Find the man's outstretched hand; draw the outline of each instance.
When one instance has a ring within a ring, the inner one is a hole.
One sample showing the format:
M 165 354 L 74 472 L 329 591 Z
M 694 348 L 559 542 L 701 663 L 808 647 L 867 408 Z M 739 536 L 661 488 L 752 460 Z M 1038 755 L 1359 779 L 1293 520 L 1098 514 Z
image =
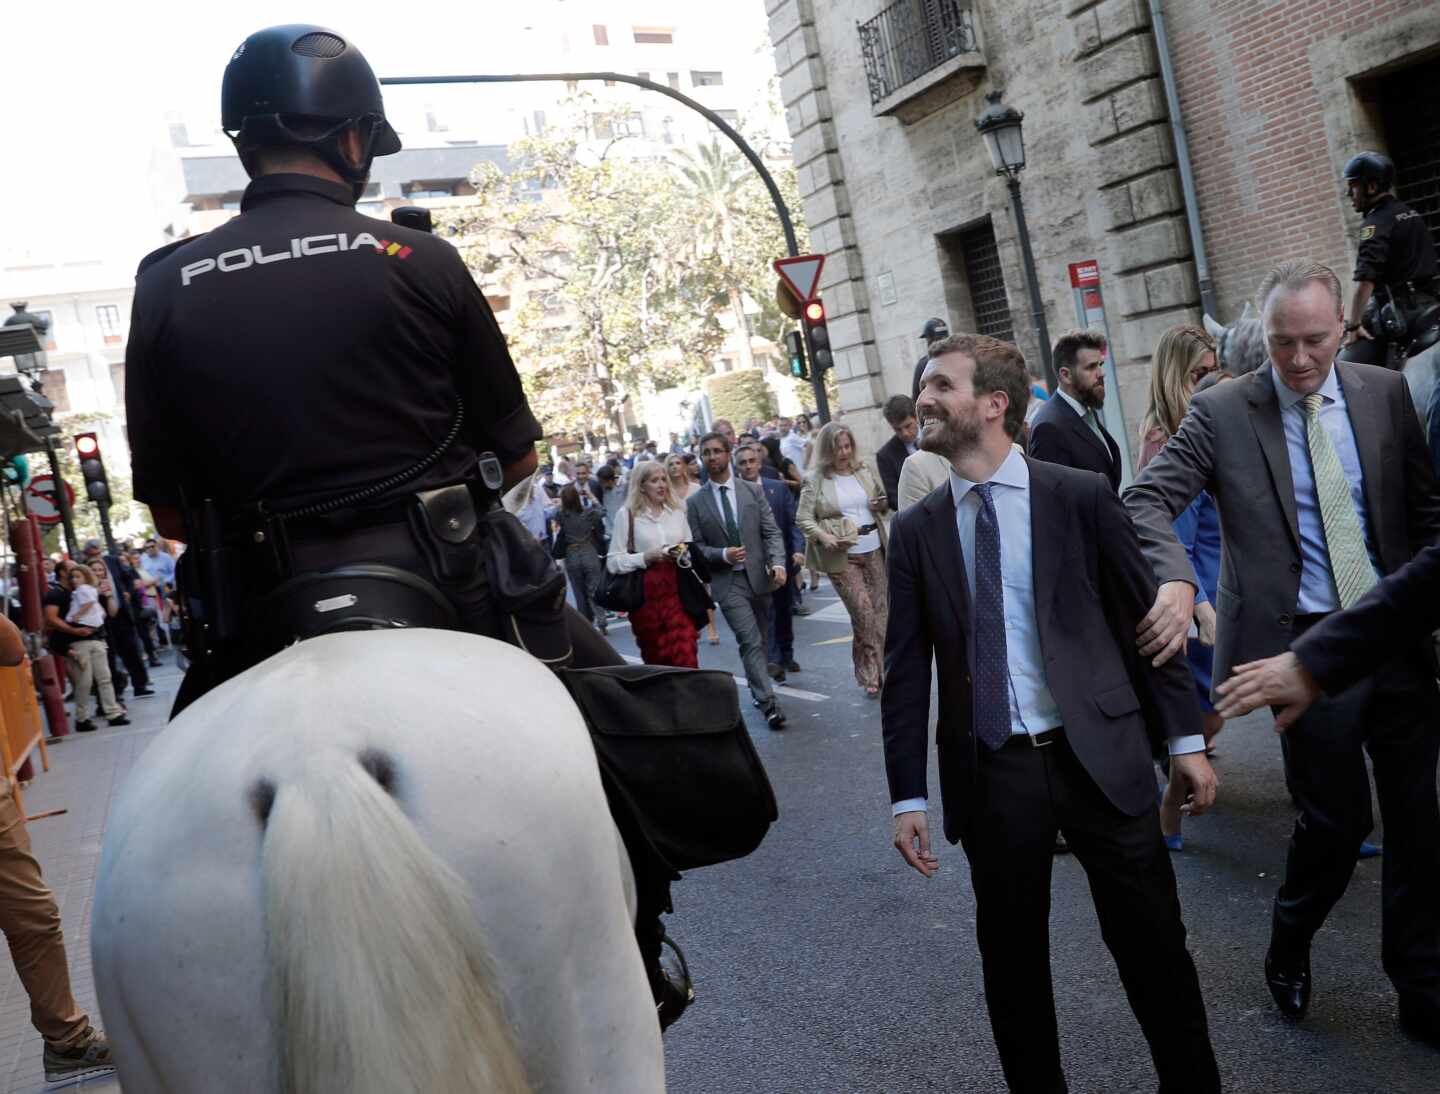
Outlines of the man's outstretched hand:
M 1293 653 L 1288 651 L 1283 654 L 1237 666 L 1230 678 L 1215 689 L 1221 698 L 1216 710 L 1225 718 L 1236 717 L 1266 705 L 1282 707 L 1275 717 L 1275 730 L 1283 734 L 1319 696 L 1322 689 Z
M 1142 655 L 1151 658 L 1154 666 L 1159 667 L 1184 648 L 1187 634 L 1194 615 L 1195 587 L 1186 581 L 1168 581 L 1159 586 L 1154 604 L 1137 626 L 1137 644 Z

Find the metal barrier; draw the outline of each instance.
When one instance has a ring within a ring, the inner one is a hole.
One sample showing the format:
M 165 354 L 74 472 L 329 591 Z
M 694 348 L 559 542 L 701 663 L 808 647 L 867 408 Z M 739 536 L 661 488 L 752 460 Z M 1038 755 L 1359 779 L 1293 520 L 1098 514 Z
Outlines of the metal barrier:
M 971 8 L 959 0 L 897 0 L 868 21 L 857 25 L 872 105 L 877 104 L 900 88 L 960 54 L 979 50 Z

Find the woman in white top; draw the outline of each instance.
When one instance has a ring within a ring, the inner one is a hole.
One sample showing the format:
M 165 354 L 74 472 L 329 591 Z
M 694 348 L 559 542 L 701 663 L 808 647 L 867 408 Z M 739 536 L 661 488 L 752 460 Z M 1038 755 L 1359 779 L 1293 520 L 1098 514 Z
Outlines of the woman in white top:
M 890 514 L 883 486 L 860 456 L 852 432 L 842 424 L 830 422 L 821 429 L 814 440 L 813 463 L 802 488 L 795 522 L 807 537 L 806 563 L 809 568 L 827 573 L 851 617 L 853 630 L 852 656 L 856 680 L 871 699 L 877 697 L 883 682 L 883 657 L 888 606 L 888 592 L 884 556 Z
M 626 501 L 616 518 L 606 567 L 615 574 L 644 570 L 644 604 L 628 615 L 644 663 L 697 669 L 697 626 L 684 609 L 678 593 L 679 572 L 675 559 L 693 539 L 683 503 L 676 500 L 664 465 L 656 460 L 638 462 L 630 475 Z
M 683 509 L 689 497 L 703 488 L 698 478 L 698 470 L 696 477 L 692 478 L 690 474 L 691 467 L 699 464 L 693 464 L 693 456 L 687 461 L 685 454 L 672 454 L 666 457 L 664 463 L 669 481 L 671 497 L 675 499 Z M 708 614 L 707 626 L 710 645 L 719 645 L 719 638 L 714 619 L 715 613 L 713 607 Z

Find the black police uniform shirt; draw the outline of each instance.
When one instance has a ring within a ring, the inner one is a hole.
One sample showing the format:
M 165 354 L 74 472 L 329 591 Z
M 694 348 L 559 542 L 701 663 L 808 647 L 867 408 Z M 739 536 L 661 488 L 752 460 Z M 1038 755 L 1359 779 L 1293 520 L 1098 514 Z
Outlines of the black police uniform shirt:
M 1437 274 L 1436 252 L 1428 227 L 1420 214 L 1388 193 L 1369 210 L 1362 223 L 1354 281 L 1370 281 L 1378 286 L 1391 286 L 1398 290 L 1403 283 L 1411 282 L 1424 291 L 1434 292 L 1433 280 Z
M 478 453 L 491 450 L 507 466 L 528 454 L 541 435 L 495 317 L 455 248 L 444 240 L 358 213 L 350 186 L 300 174 L 273 174 L 253 180 L 243 195 L 241 215 L 202 236 L 169 245 L 143 259 L 137 277 L 126 365 L 126 401 L 135 497 L 152 505 L 175 507 L 182 499 L 214 498 L 222 509 L 264 500 L 281 509 L 350 492 L 405 471 L 432 452 L 452 428 L 459 395 L 467 422 L 459 439 L 434 466 L 404 485 L 411 491 L 475 478 Z

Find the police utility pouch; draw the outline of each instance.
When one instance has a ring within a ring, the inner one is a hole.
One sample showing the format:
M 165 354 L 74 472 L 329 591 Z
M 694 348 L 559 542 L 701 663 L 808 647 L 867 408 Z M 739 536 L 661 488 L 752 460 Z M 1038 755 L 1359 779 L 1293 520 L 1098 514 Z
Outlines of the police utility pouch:
M 417 541 L 421 543 L 437 581 L 449 584 L 469 583 L 475 576 L 476 561 L 474 541 L 479 522 L 473 497 L 464 483 L 416 493 L 417 504 L 412 513 Z
M 605 781 L 648 839 L 654 850 L 675 870 L 682 871 L 742 858 L 757 848 L 779 814 L 773 790 L 740 713 L 734 680 L 726 672 L 629 665 L 567 670 L 558 674 L 585 718 Z

